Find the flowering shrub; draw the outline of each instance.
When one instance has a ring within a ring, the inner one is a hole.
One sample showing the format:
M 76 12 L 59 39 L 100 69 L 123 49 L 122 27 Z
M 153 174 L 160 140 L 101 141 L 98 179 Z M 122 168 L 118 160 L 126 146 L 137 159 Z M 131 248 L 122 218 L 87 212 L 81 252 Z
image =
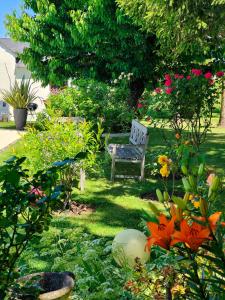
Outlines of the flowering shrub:
M 189 130 L 190 138 L 197 147 L 204 141 L 205 135 L 211 123 L 212 114 L 215 104 L 218 100 L 218 82 L 223 80 L 224 74 L 221 70 L 214 74 L 198 69 L 192 69 L 190 74 L 165 74 L 163 79 L 151 95 L 144 95 L 144 102 L 140 108 L 146 115 L 151 116 L 153 112 L 157 118 L 158 117 L 166 116 L 168 118 L 170 125 L 177 133 L 181 134 L 184 129 Z M 148 107 L 144 111 L 143 107 Z
M 153 246 L 158 246 L 168 251 L 175 257 L 178 263 L 175 269 L 183 273 L 185 281 L 183 285 L 186 286 L 187 300 L 192 294 L 193 299 L 223 299 L 225 295 L 224 289 L 225 281 L 224 275 L 225 267 L 224 241 L 223 239 L 225 222 L 221 222 L 222 216 L 222 211 L 217 211 L 216 202 L 220 199 L 221 187 L 221 183 L 219 177 L 212 173 L 206 180 L 204 166 L 202 163 L 197 170 L 188 168 L 183 165 L 182 170 L 185 176 L 182 180 L 185 192 L 183 198 L 179 197 L 174 194 L 169 195 L 167 189 L 163 194 L 159 189 L 156 191 L 158 199 L 164 205 L 165 211 L 162 213 L 152 202 L 150 205 L 156 217 L 156 221 L 147 222 L 147 227 L 150 234 L 146 246 L 149 251 Z M 159 157 L 159 163 L 166 165 L 169 161 L 168 157 L 163 155 Z M 170 288 L 171 294 L 171 298 L 174 291 L 174 286 L 172 283 Z

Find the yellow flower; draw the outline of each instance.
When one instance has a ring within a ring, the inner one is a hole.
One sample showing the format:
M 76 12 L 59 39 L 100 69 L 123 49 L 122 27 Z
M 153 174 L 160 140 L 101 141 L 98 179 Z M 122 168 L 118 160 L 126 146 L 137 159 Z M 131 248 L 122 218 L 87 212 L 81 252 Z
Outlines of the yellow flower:
M 168 177 L 170 173 L 170 172 L 169 168 L 167 164 L 164 164 L 160 170 L 160 173 L 162 177 Z
M 192 202 L 195 208 L 199 208 L 200 206 L 200 201 L 194 201 Z
M 160 155 L 158 158 L 158 163 L 163 166 L 164 165 L 168 164 L 170 160 L 168 158 L 166 155 Z
M 178 284 L 176 285 L 172 288 L 172 292 L 173 296 L 175 294 L 185 295 L 186 291 L 185 287 L 182 286 Z
M 200 196 L 198 195 L 190 194 L 189 197 L 190 202 L 191 201 L 195 208 L 199 208 L 200 206 Z

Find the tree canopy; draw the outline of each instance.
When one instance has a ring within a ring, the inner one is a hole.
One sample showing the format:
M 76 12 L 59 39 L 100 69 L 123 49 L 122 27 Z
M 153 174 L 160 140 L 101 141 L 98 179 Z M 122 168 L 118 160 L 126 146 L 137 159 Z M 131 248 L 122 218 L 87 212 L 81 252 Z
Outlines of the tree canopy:
M 120 7 L 124 9 L 127 15 L 133 18 L 134 22 L 148 32 L 154 32 L 160 45 L 160 53 L 165 58 L 173 60 L 185 56 L 190 63 L 190 58 L 196 61 L 202 61 L 206 58 L 214 57 L 215 58 L 221 58 L 224 54 L 224 43 L 225 25 L 224 21 L 225 15 L 225 0 L 151 0 L 116 0 Z
M 138 25 L 133 25 L 133 21 L 120 10 L 114 0 L 24 0 L 24 12 L 19 17 L 14 11 L 13 15 L 7 16 L 6 24 L 11 37 L 18 41 L 28 42 L 30 46 L 24 52 L 21 56 L 22 59 L 32 73 L 34 78 L 42 80 L 45 85 L 49 83 L 59 85 L 72 78 L 82 75 L 90 76 L 105 81 L 114 79 L 122 72 L 129 72 L 134 74 L 134 80 L 141 81 L 142 85 L 150 79 L 154 71 L 155 63 L 156 58 L 154 54 L 155 44 L 155 39 L 152 34 L 140 31 Z M 34 15 L 27 13 L 27 9 L 31 9 Z

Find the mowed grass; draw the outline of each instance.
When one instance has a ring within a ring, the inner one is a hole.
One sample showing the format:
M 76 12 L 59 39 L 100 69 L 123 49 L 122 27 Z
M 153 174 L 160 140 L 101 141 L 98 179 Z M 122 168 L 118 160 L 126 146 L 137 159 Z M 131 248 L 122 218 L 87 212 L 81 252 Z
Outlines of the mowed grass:
M 0 120 L 0 129 L 16 129 L 14 121 L 5 122 L 1 122 Z

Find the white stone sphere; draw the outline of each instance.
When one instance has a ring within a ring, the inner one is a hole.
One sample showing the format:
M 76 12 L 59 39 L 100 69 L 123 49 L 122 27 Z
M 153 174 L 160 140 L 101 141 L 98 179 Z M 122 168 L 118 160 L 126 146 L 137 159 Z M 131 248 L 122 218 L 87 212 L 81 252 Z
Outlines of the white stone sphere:
M 123 266 L 128 266 L 133 267 L 135 264 L 135 258 L 139 258 L 142 264 L 146 263 L 149 258 L 150 254 L 148 250 L 145 251 L 145 247 L 147 239 L 147 237 L 140 231 L 133 229 L 126 229 L 116 235 L 113 241 L 112 246 L 112 253 L 114 258 L 118 265 Z

